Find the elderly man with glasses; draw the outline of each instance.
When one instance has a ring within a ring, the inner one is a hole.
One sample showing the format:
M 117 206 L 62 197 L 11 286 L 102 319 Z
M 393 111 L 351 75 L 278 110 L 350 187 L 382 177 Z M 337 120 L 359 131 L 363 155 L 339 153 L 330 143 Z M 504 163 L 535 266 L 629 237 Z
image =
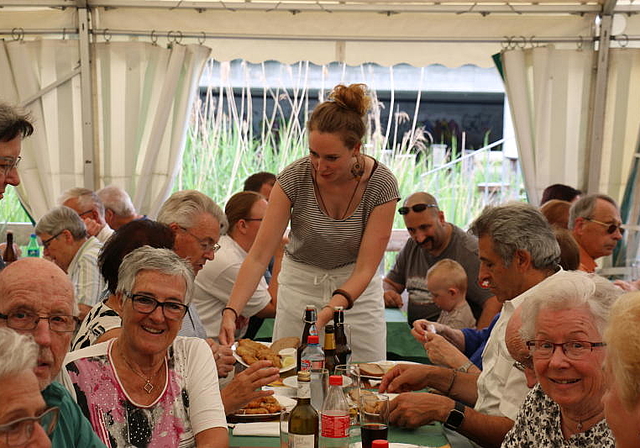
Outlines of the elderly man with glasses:
M 227 229 L 227 222 L 224 212 L 212 199 L 202 193 L 195 190 L 184 190 L 172 194 L 163 204 L 157 216 L 157 221 L 168 226 L 173 232 L 175 236 L 174 251 L 181 257 L 188 261 L 196 275 L 204 266 L 207 261 L 214 259 L 214 255 L 220 248 L 218 242 L 220 235 Z M 189 315 L 184 320 L 180 335 L 206 338 L 206 333 L 196 310 L 195 306 L 189 306 Z
M 596 270 L 597 265 L 595 260 L 601 257 L 610 255 L 623 236 L 624 231 L 621 227 L 621 219 L 619 209 L 615 201 L 609 196 L 602 194 L 592 194 L 583 197 L 573 204 L 570 210 L 569 227 L 580 248 L 580 270 L 592 273 Z
M 37 258 L 26 258 L 14 262 L 0 273 L 0 327 L 8 327 L 22 334 L 31 335 L 38 346 L 34 371 L 47 408 L 54 406 L 59 408 L 59 421 L 51 436 L 52 446 L 61 448 L 78 447 L 104 447 L 79 409 L 66 390 L 54 380 L 59 373 L 71 339 L 78 323 L 77 315 L 78 311 L 73 292 L 73 286 L 66 274 L 58 267 L 49 261 Z
M 113 230 L 106 221 L 104 205 L 96 193 L 91 190 L 86 188 L 77 187 L 64 191 L 58 200 L 59 205 L 67 206 L 75 211 L 82 219 L 89 235 L 94 236 L 102 243 L 106 242 L 109 237 L 113 234 Z
M 427 271 L 440 260 L 453 259 L 462 265 L 468 277 L 467 298 L 477 320 L 478 329 L 487 327 L 496 313 L 500 312 L 500 305 L 489 290 L 481 288 L 477 282 L 479 267 L 477 238 L 468 234 L 453 224 L 445 221 L 444 212 L 439 209 L 437 201 L 432 195 L 424 192 L 417 192 L 408 197 L 398 211 L 403 216 L 405 224 L 410 236 L 398 256 L 394 265 L 385 278 L 383 283 L 385 303 L 387 307 L 398 307 L 402 305 L 401 293 L 406 289 L 409 297 L 409 324 L 418 319 L 425 318 L 432 321 L 437 320 L 440 311 L 430 298 L 426 278 Z
M 41 238 L 44 249 L 44 256 L 52 261 L 68 274 L 75 287 L 75 295 L 80 308 L 80 318 L 82 319 L 99 300 L 106 286 L 97 266 L 97 258 L 102 245 L 95 237 L 87 235 L 86 227 L 76 212 L 68 207 L 60 206 L 52 209 L 40 219 L 35 229 L 36 234 Z

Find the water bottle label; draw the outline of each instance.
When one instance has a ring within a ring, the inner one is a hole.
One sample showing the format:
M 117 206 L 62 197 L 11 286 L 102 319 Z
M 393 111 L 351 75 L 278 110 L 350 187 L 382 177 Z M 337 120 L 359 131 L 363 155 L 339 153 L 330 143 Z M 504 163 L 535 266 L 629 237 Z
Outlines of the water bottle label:
M 312 368 L 312 364 L 311 360 L 307 359 L 302 359 L 301 362 L 300 370 L 303 371 L 311 370 Z
M 350 418 L 348 414 L 343 414 L 333 415 L 323 412 L 321 418 L 321 433 L 323 437 L 332 438 L 345 438 L 349 437 Z
M 28 249 L 27 252 L 27 256 L 30 257 L 39 257 L 40 255 L 40 250 L 38 249 Z
M 293 434 L 289 433 L 288 446 L 290 448 L 314 448 L 315 444 L 315 437 L 313 434 L 309 435 L 305 435 Z
M 324 367 L 325 362 L 324 359 L 320 359 L 318 360 L 312 360 L 311 363 L 311 368 L 314 369 L 323 369 Z

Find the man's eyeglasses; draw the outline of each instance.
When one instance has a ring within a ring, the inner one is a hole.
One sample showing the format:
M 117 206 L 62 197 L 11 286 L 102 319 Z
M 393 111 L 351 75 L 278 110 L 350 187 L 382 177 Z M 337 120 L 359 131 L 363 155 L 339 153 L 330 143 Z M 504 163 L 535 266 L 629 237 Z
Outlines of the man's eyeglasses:
M 44 249 L 47 249 L 52 241 L 62 234 L 64 231 L 64 230 L 45 240 L 42 240 L 42 244 Z
M 439 207 L 435 204 L 431 204 L 419 203 L 409 207 L 407 206 L 400 207 L 397 212 L 401 215 L 405 215 L 409 213 L 409 211 L 412 211 L 418 213 L 423 211 L 427 209 L 428 208 L 435 208 Z
M 607 345 L 602 342 L 574 341 L 570 341 L 562 343 L 554 343 L 550 341 L 542 340 L 531 340 L 526 343 L 533 356 L 541 359 L 550 358 L 555 351 L 556 347 L 561 347 L 563 352 L 568 358 L 576 360 L 586 356 L 596 347 L 603 347 Z
M 13 169 L 17 167 L 21 160 L 19 155 L 15 160 L 11 157 L 0 157 L 0 172 L 6 177 Z
M 7 446 L 23 446 L 29 442 L 32 438 L 34 430 L 34 424 L 37 422 L 43 429 L 48 436 L 52 434 L 57 424 L 59 411 L 59 407 L 52 407 L 47 409 L 37 417 L 28 417 L 17 419 L 6 424 L 0 425 L 0 440 L 3 438 Z
M 16 330 L 29 331 L 36 328 L 40 320 L 47 320 L 49 325 L 50 330 L 60 333 L 74 332 L 77 328 L 79 320 L 76 316 L 59 314 L 59 315 L 42 316 L 32 313 L 24 311 L 13 311 L 8 314 L 4 314 L 0 313 L 0 319 L 6 320 L 8 327 Z
M 93 212 L 93 209 L 85 211 L 77 214 L 80 216 L 81 218 L 82 216 Z
M 591 218 L 585 217 L 584 219 L 591 222 L 607 227 L 606 231 L 608 234 L 612 234 L 616 232 L 616 230 L 619 230 L 621 235 L 623 235 L 625 231 L 625 229 L 621 227 L 621 223 L 620 225 L 611 223 L 605 223 Z
M 197 240 L 201 247 L 203 251 L 208 252 L 214 251 L 214 253 L 218 251 L 221 247 L 218 243 L 214 243 L 207 239 L 202 239 L 197 236 L 184 227 L 180 226 L 180 229 L 187 233 Z
M 170 301 L 160 302 L 154 298 L 143 294 L 135 294 L 128 292 L 123 293 L 132 300 L 133 309 L 143 314 L 150 314 L 154 312 L 158 306 L 162 307 L 163 313 L 166 319 L 173 320 L 179 320 L 184 317 L 188 310 L 187 305 L 178 302 Z

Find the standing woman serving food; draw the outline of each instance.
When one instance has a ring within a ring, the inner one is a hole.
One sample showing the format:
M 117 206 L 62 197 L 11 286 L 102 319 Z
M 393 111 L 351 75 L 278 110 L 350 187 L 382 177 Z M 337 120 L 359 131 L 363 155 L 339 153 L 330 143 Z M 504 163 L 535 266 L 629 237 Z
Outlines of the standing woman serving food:
M 346 323 L 351 325 L 352 359 L 359 361 L 373 361 L 385 358 L 386 338 L 383 295 L 380 279 L 375 274 L 391 234 L 395 205 L 399 197 L 396 179 L 388 168 L 362 153 L 362 141 L 366 128 L 364 118 L 370 105 L 365 84 L 337 85 L 328 100 L 316 107 L 307 125 L 309 133 L 309 156 L 295 161 L 280 173 L 271 194 L 267 211 L 256 240 L 242 266 L 238 278 L 244 280 L 235 284 L 227 307 L 223 311 L 220 342 L 232 343 L 236 318 L 255 289 L 289 222 L 291 228 L 279 279 L 278 301 L 273 339 L 301 335 L 303 323 L 302 318 L 305 305 L 314 303 L 318 308 L 318 326 L 323 327 L 333 316 L 334 306 L 345 306 Z

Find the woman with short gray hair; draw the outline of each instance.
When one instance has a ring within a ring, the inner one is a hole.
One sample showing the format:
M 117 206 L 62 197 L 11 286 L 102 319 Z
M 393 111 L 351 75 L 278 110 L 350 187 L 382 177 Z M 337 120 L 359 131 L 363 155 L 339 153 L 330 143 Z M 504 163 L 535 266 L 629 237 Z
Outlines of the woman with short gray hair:
M 606 389 L 604 373 L 602 367 L 605 355 L 605 346 L 602 336 L 612 305 L 621 292 L 610 283 L 601 277 L 579 271 L 559 272 L 539 286 L 535 291 L 522 305 L 522 327 L 520 331 L 529 348 L 538 382 L 527 396 L 519 412 L 514 425 L 505 438 L 502 447 L 552 446 L 575 447 L 614 447 L 614 439 L 605 419 L 602 398 Z
M 38 355 L 38 348 L 32 338 L 6 328 L 0 328 L 0 395 L 6 405 L 0 406 L 0 446 L 27 446 L 35 448 L 51 448 L 51 443 L 47 435 L 52 434 L 57 422 L 59 409 L 55 407 L 44 410 L 45 404 L 34 369 Z
M 203 339 L 176 337 L 186 313 L 193 289 L 193 272 L 188 263 L 171 250 L 143 246 L 125 256 L 119 269 L 117 295 L 121 303 L 122 330 L 118 338 L 71 353 L 66 360 L 68 380 L 66 385 L 91 423 L 95 431 L 106 445 L 114 447 L 145 446 L 176 446 L 185 447 L 208 446 L 226 446 L 228 439 L 224 409 L 220 395 L 215 362 L 208 345 Z

